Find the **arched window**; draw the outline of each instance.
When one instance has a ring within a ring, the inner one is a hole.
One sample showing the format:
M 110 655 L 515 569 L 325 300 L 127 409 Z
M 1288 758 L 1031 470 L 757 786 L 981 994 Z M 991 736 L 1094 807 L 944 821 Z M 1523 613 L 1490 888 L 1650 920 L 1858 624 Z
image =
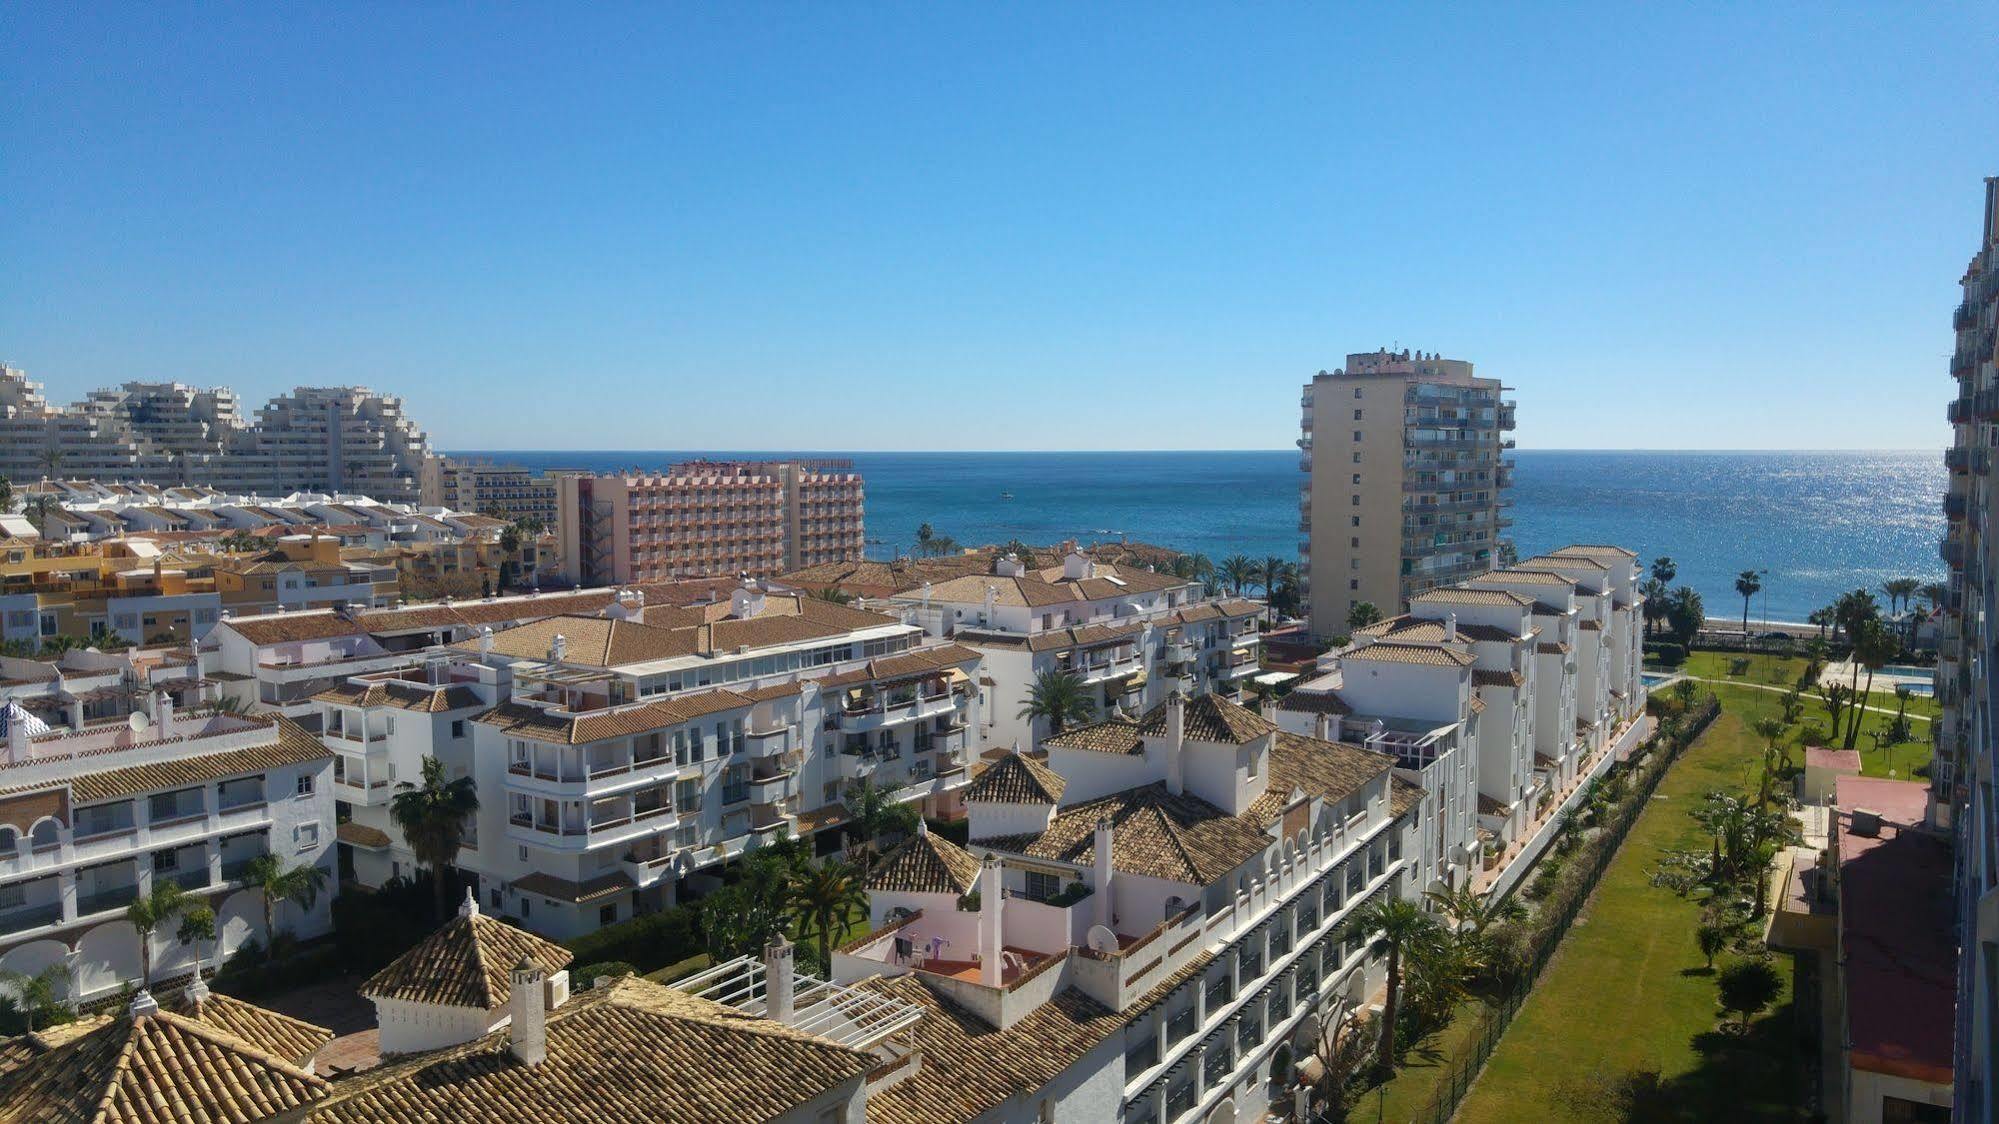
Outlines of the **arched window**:
M 60 824 L 52 818 L 44 818 L 36 823 L 31 830 L 30 837 L 33 847 L 38 850 L 60 845 Z
M 19 843 L 19 832 L 13 825 L 0 825 L 0 857 L 5 857 L 17 851 Z

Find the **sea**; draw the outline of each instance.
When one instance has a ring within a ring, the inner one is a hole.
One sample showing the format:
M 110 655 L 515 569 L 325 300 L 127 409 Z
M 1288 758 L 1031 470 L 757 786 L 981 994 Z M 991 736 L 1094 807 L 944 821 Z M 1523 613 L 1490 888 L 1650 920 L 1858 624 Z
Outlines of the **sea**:
M 1947 477 L 1939 450 L 1840 452 L 1700 452 L 1518 450 L 1512 535 L 1522 557 L 1575 542 L 1623 544 L 1648 561 L 1664 554 L 1677 563 L 1677 582 L 1701 591 L 1710 618 L 1739 618 L 1744 605 L 1733 584 L 1742 570 L 1762 571 L 1763 590 L 1750 607 L 1751 620 L 1800 621 L 1844 591 L 1906 576 L 1928 581 L 1945 577 L 1936 545 L 1946 529 L 1940 503 Z M 1129 538 L 1210 556 L 1297 557 L 1298 454 L 1287 451 L 806 453 L 583 451 L 467 451 L 450 454 L 524 465 L 534 469 L 654 470 L 692 458 L 834 457 L 848 459 L 865 478 L 868 552 L 880 558 L 911 551 L 921 524 L 966 545 L 1018 539 L 1032 544 Z

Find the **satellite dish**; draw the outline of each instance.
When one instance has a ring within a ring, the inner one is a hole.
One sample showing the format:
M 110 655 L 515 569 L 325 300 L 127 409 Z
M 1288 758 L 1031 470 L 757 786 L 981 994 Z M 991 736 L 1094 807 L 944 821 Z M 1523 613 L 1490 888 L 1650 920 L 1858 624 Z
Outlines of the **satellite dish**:
M 885 921 L 892 922 L 901 920 L 912 915 L 912 910 L 906 907 L 899 906 L 889 910 L 885 917 Z
M 143 732 L 149 725 L 149 721 L 143 713 L 135 712 L 128 717 L 128 726 L 135 733 Z
M 1094 925 L 1087 931 L 1086 940 L 1089 947 L 1096 952 L 1111 953 L 1118 951 L 1119 943 L 1117 935 L 1108 927 L 1101 925 Z

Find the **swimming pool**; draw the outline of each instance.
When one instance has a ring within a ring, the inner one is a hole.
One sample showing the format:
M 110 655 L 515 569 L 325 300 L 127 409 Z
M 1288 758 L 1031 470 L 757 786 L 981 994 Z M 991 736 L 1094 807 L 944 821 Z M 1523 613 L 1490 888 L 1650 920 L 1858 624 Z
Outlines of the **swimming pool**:
M 1667 685 L 1680 677 L 1678 673 L 1667 673 L 1644 671 L 1641 675 L 1641 681 L 1648 690 L 1655 689 Z

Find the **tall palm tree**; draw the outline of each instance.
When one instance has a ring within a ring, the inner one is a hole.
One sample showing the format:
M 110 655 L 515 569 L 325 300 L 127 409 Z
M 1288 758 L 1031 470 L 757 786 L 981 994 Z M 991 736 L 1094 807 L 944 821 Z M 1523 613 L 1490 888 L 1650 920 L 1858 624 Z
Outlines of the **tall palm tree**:
M 1854 749 L 1863 719 L 1865 706 L 1870 696 L 1875 670 L 1893 661 L 1901 650 L 1900 640 L 1880 620 L 1870 618 L 1859 622 L 1853 635 L 1853 649 L 1852 658 L 1857 672 L 1863 665 L 1867 671 L 1865 689 L 1856 689 L 1853 718 L 1849 726 L 1843 748 Z
M 1933 611 L 1942 608 L 1948 596 L 1949 588 L 1946 583 L 1938 582 L 1930 582 L 1921 586 L 1918 592 Z
M 1851 640 L 1856 628 L 1861 621 L 1878 618 L 1879 606 L 1871 593 L 1860 587 L 1839 596 L 1832 608 L 1836 639 L 1842 632 Z
M 843 796 L 849 819 L 848 830 L 862 840 L 864 853 L 871 856 L 877 849 L 876 841 L 883 835 L 894 833 L 906 834 L 917 829 L 919 816 L 915 808 L 894 799 L 894 789 L 877 784 L 869 778 L 861 778 L 850 783 L 844 791 Z
M 1768 805 L 1771 793 L 1773 765 L 1780 764 L 1788 766 L 1788 752 L 1779 744 L 1788 728 L 1784 722 L 1774 717 L 1763 717 L 1756 721 L 1751 729 L 1765 741 L 1764 764 L 1759 792 L 1758 808 Z
M 852 595 L 834 587 L 827 587 L 810 593 L 813 598 L 836 604 L 844 605 L 849 603 L 854 599 Z
M 1398 1004 L 1403 983 L 1402 968 L 1404 958 L 1417 942 L 1433 939 L 1437 925 L 1436 920 L 1413 903 L 1400 898 L 1390 897 L 1369 904 L 1352 918 L 1351 923 L 1374 936 L 1375 947 L 1385 950 L 1387 958 L 1386 994 L 1380 1022 L 1380 1043 L 1377 1056 L 1377 1067 L 1385 1074 L 1392 1072 L 1395 1062 L 1395 1031 Z
M 1668 600 L 1666 617 L 1675 641 L 1682 644 L 1690 644 L 1706 623 L 1703 599 L 1698 591 L 1689 586 L 1682 586 L 1675 589 Z
M 1761 572 L 1754 570 L 1745 570 L 1740 572 L 1734 583 L 1735 591 L 1743 597 L 1744 604 L 1742 620 L 1742 631 L 1745 638 L 1749 635 L 1749 619 L 1751 600 L 1762 588 Z
M 1246 585 L 1254 582 L 1258 571 L 1258 565 L 1245 555 L 1235 554 L 1227 557 L 1220 564 L 1220 574 L 1225 580 L 1234 596 L 1241 596 Z
M 1822 643 L 1825 639 L 1828 628 L 1834 624 L 1834 617 L 1831 609 L 1827 607 L 1814 610 L 1807 616 L 1807 623 L 1814 625 L 1819 629 L 1819 638 Z
M 419 863 L 431 870 L 436 918 L 448 917 L 448 873 L 464 843 L 467 820 L 480 809 L 475 780 L 469 776 L 448 780 L 442 763 L 434 755 L 423 758 L 421 784 L 400 782 L 390 805 L 390 816 Z
M 1523 921 L 1527 915 L 1525 905 L 1511 897 L 1500 897 L 1488 892 L 1478 892 L 1468 882 L 1461 886 L 1427 891 L 1424 896 L 1451 924 L 1452 928 L 1460 934 L 1474 938 L 1481 938 L 1495 923 Z
M 1263 589 L 1266 600 L 1273 594 L 1294 564 L 1274 555 L 1264 557 L 1259 566 L 1257 582 Z
M 509 523 L 499 532 L 497 544 L 501 552 L 501 557 L 496 592 L 503 593 L 513 582 L 513 576 L 518 570 L 516 559 L 522 546 L 523 536 L 518 524 Z
M 1648 636 L 1656 630 L 1657 623 L 1666 617 L 1670 588 L 1666 583 L 1655 578 L 1647 580 L 1642 586 L 1640 608 L 1644 620 L 1645 630 Z
M 1095 717 L 1096 706 L 1088 688 L 1079 676 L 1056 668 L 1050 668 L 1039 673 L 1030 689 L 1028 699 L 1016 714 L 1019 719 L 1030 721 L 1045 719 L 1050 723 L 1050 734 L 1059 734 L 1071 724 L 1086 722 Z
M 793 876 L 790 900 L 801 939 L 816 935 L 823 962 L 829 965 L 834 939 L 858 919 L 867 916 L 868 902 L 864 876 L 860 868 L 852 864 L 832 860 L 807 866 Z
M 185 914 L 198 910 L 207 913 L 212 933 L 212 915 L 199 899 L 187 893 L 180 884 L 170 881 L 162 881 L 148 894 L 137 898 L 126 907 L 126 919 L 138 933 L 141 958 L 140 988 L 149 987 L 153 976 L 153 937 L 157 930 Z
M 1346 623 L 1349 631 L 1357 631 L 1379 622 L 1383 619 L 1381 610 L 1369 601 L 1357 601 L 1351 606 Z
M 277 906 L 286 903 L 293 904 L 304 910 L 312 910 L 327 881 L 326 871 L 316 865 L 306 864 L 286 869 L 277 854 L 265 853 L 250 860 L 246 866 L 244 877 L 246 882 L 260 894 L 267 941 L 274 944 L 278 935 L 276 926 Z
M 1660 556 L 1652 561 L 1650 571 L 1653 580 L 1664 586 L 1670 586 L 1677 575 L 1677 564 L 1668 556 Z

